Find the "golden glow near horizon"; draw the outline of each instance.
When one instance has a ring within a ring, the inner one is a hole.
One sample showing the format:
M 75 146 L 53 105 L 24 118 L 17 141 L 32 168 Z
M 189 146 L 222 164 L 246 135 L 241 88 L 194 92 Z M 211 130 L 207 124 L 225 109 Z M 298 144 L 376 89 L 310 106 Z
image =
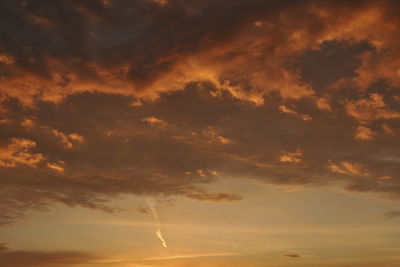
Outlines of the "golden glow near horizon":
M 392 267 L 400 265 L 400 208 L 400 142 L 400 38 L 399 2 L 393 1 L 274 1 L 220 0 L 216 1 L 145 0 L 137 1 L 114 0 L 62 1 L 5 0 L 0 3 L 0 219 L 0 266 L 25 267 L 37 266 L 62 267 L 83 266 L 150 267 L 154 266 L 195 267 L 327 266 Z

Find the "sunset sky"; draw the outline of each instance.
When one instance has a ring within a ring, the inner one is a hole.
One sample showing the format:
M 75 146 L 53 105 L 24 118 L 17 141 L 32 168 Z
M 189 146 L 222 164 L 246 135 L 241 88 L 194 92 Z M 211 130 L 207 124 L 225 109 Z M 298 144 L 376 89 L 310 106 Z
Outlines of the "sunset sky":
M 0 0 L 0 267 L 240 267 L 302 267 L 317 266 L 340 267 L 400 267 L 400 1 L 216 0 Z

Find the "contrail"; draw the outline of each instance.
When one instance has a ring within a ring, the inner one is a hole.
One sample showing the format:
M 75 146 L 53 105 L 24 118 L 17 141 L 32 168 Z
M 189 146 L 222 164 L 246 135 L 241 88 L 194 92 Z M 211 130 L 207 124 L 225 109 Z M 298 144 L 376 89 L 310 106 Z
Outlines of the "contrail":
M 161 241 L 163 247 L 167 248 L 167 245 L 165 239 L 163 237 L 161 232 L 160 221 L 153 203 L 149 200 L 147 198 L 147 201 L 152 212 L 157 223 L 156 228 L 156 234 L 157 236 Z

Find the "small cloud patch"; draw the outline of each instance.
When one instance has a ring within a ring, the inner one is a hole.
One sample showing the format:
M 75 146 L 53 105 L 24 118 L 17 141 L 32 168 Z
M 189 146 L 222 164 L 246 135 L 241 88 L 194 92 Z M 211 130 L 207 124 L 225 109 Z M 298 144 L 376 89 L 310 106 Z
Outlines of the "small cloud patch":
M 400 211 L 389 211 L 385 213 L 384 216 L 385 218 L 389 220 L 389 219 L 393 219 L 398 218 L 400 217 Z
M 141 120 L 143 122 L 145 122 L 151 125 L 152 126 L 156 126 L 162 128 L 166 127 L 167 126 L 167 122 L 162 119 L 157 118 L 153 116 L 149 117 L 146 117 Z
M 298 258 L 302 257 L 298 254 L 291 253 L 289 254 L 282 255 L 285 257 L 294 258 Z

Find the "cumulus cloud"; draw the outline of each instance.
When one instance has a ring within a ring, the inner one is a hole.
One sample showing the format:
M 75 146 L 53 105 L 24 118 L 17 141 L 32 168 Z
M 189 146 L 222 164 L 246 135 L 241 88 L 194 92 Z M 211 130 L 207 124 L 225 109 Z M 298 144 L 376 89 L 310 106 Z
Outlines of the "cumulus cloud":
M 244 178 L 296 188 L 310 184 L 318 186 L 342 183 L 349 192 L 373 192 L 395 199 L 400 198 L 398 143 L 394 141 L 400 131 L 399 95 L 397 91 L 399 62 L 398 17 L 393 11 L 399 7 L 394 1 L 242 1 L 109 1 L 54 1 L 45 5 L 39 1 L 9 1 L 0 3 L 0 21 L 4 31 L 0 43 L 0 192 L 1 225 L 12 224 L 30 210 L 45 211 L 54 203 L 62 203 L 70 207 L 82 206 L 112 212 L 118 208 L 109 206 L 109 201 L 118 194 L 126 194 L 165 197 L 179 196 L 201 201 L 238 201 L 242 196 L 212 190 L 212 181 L 224 177 L 239 179 Z M 211 187 L 209 191 L 203 189 L 205 184 Z
M 142 119 L 142 121 L 147 123 L 153 126 L 165 127 L 167 126 L 167 122 L 164 121 L 164 120 L 156 118 L 157 117 L 152 116 L 151 117 L 147 117 Z
M 202 135 L 206 138 L 207 142 L 214 142 L 226 145 L 227 143 L 228 145 L 231 141 L 227 138 L 221 135 L 219 135 L 219 132 L 222 130 L 215 128 L 217 127 L 208 126 L 207 128 L 202 131 Z
M 346 161 L 343 161 L 339 163 L 334 163 L 331 161 L 329 161 L 329 166 L 328 166 L 332 172 L 341 173 L 341 174 L 360 175 L 369 175 L 369 174 L 366 170 L 366 169 L 362 164 L 358 163 L 354 163 Z
M 400 118 L 400 112 L 394 111 L 388 109 L 385 103 L 382 95 L 374 93 L 370 95 L 370 97 L 365 99 L 361 99 L 357 101 L 352 102 L 348 102 L 346 106 L 346 110 L 348 114 L 354 117 L 361 122 L 369 122 L 374 120 L 383 119 L 391 119 Z
M 247 177 L 265 182 L 295 186 L 310 184 L 328 185 L 340 179 L 352 186 L 349 190 L 381 192 L 393 196 L 397 195 L 396 169 L 389 171 L 381 161 L 384 156 L 375 161 L 354 149 L 358 146 L 353 137 L 354 128 L 348 126 L 346 121 L 316 117 L 313 124 L 305 124 L 300 120 L 280 117 L 277 108 L 281 103 L 279 99 L 269 98 L 270 105 L 254 107 L 250 104 L 232 103 L 232 98 L 227 95 L 216 98 L 209 93 L 214 87 L 198 87 L 194 85 L 181 92 L 163 95 L 158 101 L 136 106 L 131 106 L 132 98 L 117 95 L 90 93 L 73 95 L 56 104 L 46 101 L 36 103 L 37 107 L 31 110 L 18 110 L 4 102 L 15 123 L 11 124 L 14 130 L 2 131 L 11 135 L 18 132 L 34 140 L 37 145 L 28 149 L 29 154 L 40 154 L 46 159 L 37 163 L 35 169 L 25 164 L 15 164 L 15 166 L 1 169 L 2 174 L 0 179 L 4 190 L 0 196 L 2 208 L 8 216 L 3 218 L 2 225 L 8 225 L 23 217 L 25 212 L 31 209 L 39 211 L 50 209 L 52 203 L 62 203 L 70 207 L 80 206 L 112 211 L 117 209 L 108 205 L 108 200 L 118 194 L 131 194 L 161 196 L 180 196 L 200 201 L 230 202 L 239 200 L 243 197 L 227 192 L 209 192 L 200 188 L 202 183 L 208 184 L 222 177 L 240 178 Z M 60 139 L 48 129 L 57 129 L 61 132 L 79 133 L 85 137 L 85 143 L 70 149 L 60 146 Z M 155 131 L 141 120 L 151 111 L 156 118 L 168 120 L 168 127 L 163 131 Z M 374 178 L 391 175 L 393 183 L 384 185 L 374 184 L 369 180 L 355 180 L 358 176 Z M 27 129 L 18 122 L 25 117 L 25 111 L 37 117 L 35 126 Z M 388 152 L 377 150 L 373 145 L 374 154 Z M 66 118 L 62 126 L 57 117 Z M 343 152 L 351 153 L 353 160 L 349 159 Z M 234 141 L 222 142 L 220 136 Z M 295 149 L 302 141 L 301 150 Z M 284 169 L 281 164 L 287 164 Z
M 375 133 L 369 128 L 364 126 L 358 126 L 356 130 L 355 137 L 355 139 L 360 140 L 368 140 L 372 139 Z
M 299 149 L 294 152 L 288 152 L 284 151 L 281 153 L 280 160 L 282 162 L 300 162 L 301 160 L 302 152 L 303 154 L 302 150 Z
M 31 140 L 22 138 L 11 138 L 8 145 L 4 147 L 0 147 L 0 167 L 15 167 L 18 163 L 27 165 L 33 167 L 35 167 L 39 162 L 43 160 L 43 157 L 41 153 L 30 153 L 30 149 L 36 146 L 35 142 Z
M 4 25 L 8 25 L 5 34 L 14 38 L 4 38 L 1 44 L 1 60 L 7 79 L 2 79 L 2 90 L 10 95 L 19 97 L 29 104 L 34 96 L 57 102 L 66 95 L 93 89 L 103 92 L 154 98 L 162 92 L 180 90 L 188 83 L 194 81 L 212 81 L 220 90 L 228 92 L 237 98 L 263 105 L 263 94 L 276 91 L 286 98 L 299 98 L 313 95 L 314 91 L 311 85 L 304 82 L 294 67 L 296 56 L 307 49 L 317 49 L 324 41 L 343 40 L 350 42 L 366 40 L 377 47 L 390 45 L 395 41 L 392 34 L 382 34 L 389 23 L 396 23 L 393 17 L 387 16 L 391 10 L 385 2 L 380 6 L 370 0 L 361 5 L 352 5 L 344 1 L 334 2 L 304 1 L 300 3 L 289 1 L 282 3 L 278 1 L 256 2 L 251 4 L 238 0 L 232 2 L 223 0 L 219 4 L 211 2 L 206 4 L 201 2 L 186 3 L 177 1 L 108 2 L 94 1 L 89 3 L 59 2 L 44 6 L 34 1 L 16 2 L 2 5 Z M 134 27 L 122 27 L 129 21 L 134 22 Z M 53 36 L 54 42 L 45 42 L 49 35 Z M 32 33 L 34 38 L 24 39 L 27 33 Z M 338 11 L 346 15 L 340 17 L 334 16 Z M 166 32 L 172 33 L 167 36 L 156 34 Z M 233 16 L 238 10 L 242 11 L 240 16 Z M 182 14 L 173 18 L 169 14 Z M 125 10 L 137 10 L 134 14 Z M 207 19 L 211 13 L 214 19 Z
M 74 144 L 81 143 L 84 141 L 84 138 L 76 133 L 74 133 L 67 135 L 55 129 L 52 129 L 52 133 L 55 134 L 53 135 L 60 139 L 60 141 L 66 148 L 70 149 L 74 147 Z
M 324 98 L 320 98 L 316 100 L 317 105 L 319 109 L 324 110 L 331 111 L 332 109 L 331 105 L 330 104 L 328 99 Z

